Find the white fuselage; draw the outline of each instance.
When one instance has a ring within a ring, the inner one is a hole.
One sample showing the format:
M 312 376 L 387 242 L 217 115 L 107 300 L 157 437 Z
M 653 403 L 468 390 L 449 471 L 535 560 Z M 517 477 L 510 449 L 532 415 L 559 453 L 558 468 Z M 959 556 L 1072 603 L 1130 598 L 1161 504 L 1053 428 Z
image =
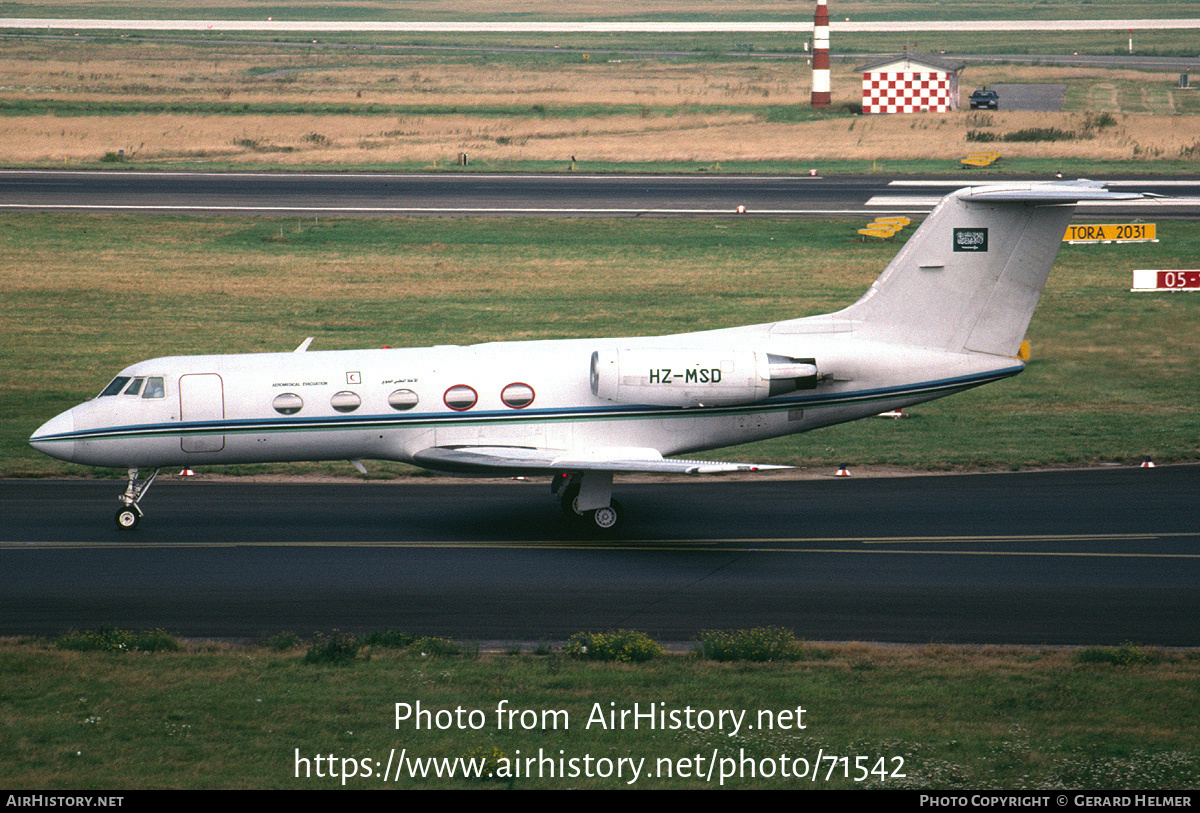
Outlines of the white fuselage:
M 50 420 L 30 440 L 48 455 L 83 464 L 124 468 L 335 459 L 381 459 L 412 462 L 414 455 L 429 448 L 496 447 L 578 450 L 600 447 L 640 447 L 674 455 L 805 431 L 940 397 L 1019 372 L 1024 365 L 1013 358 L 966 352 L 954 353 L 860 340 L 827 316 L 764 325 L 662 337 L 490 343 L 470 346 L 151 358 L 123 369 L 117 380 L 161 379 L 160 390 L 101 395 Z M 795 375 L 814 366 L 818 375 L 780 394 L 768 394 L 771 375 Z M 623 352 L 625 368 L 596 371 L 596 359 L 616 358 Z M 779 358 L 805 363 L 779 366 Z

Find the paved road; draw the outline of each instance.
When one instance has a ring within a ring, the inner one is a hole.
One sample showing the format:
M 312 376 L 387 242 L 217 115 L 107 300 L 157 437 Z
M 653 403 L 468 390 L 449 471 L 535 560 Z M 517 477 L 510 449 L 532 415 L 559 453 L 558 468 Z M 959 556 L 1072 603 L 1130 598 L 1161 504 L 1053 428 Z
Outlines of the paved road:
M 939 55 L 949 61 L 966 62 L 973 65 L 993 63 L 1001 63 L 1078 66 L 1105 68 L 1123 67 L 1149 71 L 1154 70 L 1193 72 L 1200 70 L 1200 56 L 1149 56 L 1137 54 L 1109 54 L 1103 55 L 1081 54 L 947 54 Z M 833 56 L 833 58 L 859 61 L 864 61 L 877 55 Z
M 986 86 L 996 90 L 1000 98 L 1000 110 L 1011 110 L 1056 111 L 1061 110 L 1065 97 L 1067 86 L 1063 84 L 1046 83 L 1042 84 L 987 84 Z
M 162 627 L 188 636 L 251 636 L 278 631 L 401 629 L 475 640 L 559 640 L 581 630 L 632 626 L 663 640 L 689 640 L 700 628 L 784 625 L 805 639 L 967 643 L 1200 645 L 1199 466 L 938 477 L 711 480 L 617 484 L 630 518 L 622 539 L 601 542 L 580 537 L 561 516 L 544 482 L 360 483 L 291 485 L 191 481 L 158 483 L 146 500 L 147 517 L 137 532 L 123 535 L 112 528 L 117 482 L 0 481 L 0 634 L 56 633 L 76 626 Z
M 108 211 L 290 215 L 580 216 L 734 216 L 741 205 L 752 216 L 814 217 L 873 217 L 884 213 L 924 214 L 946 193 L 971 183 L 987 182 L 986 176 L 889 179 L 875 176 L 856 177 L 685 175 L 491 174 L 470 172 L 429 174 L 296 173 L 92 171 L 0 171 L 0 210 Z M 1079 205 L 1081 217 L 1101 213 L 1115 217 L 1200 219 L 1200 178 L 1175 179 L 1112 179 L 1113 188 L 1167 195 L 1164 199 Z

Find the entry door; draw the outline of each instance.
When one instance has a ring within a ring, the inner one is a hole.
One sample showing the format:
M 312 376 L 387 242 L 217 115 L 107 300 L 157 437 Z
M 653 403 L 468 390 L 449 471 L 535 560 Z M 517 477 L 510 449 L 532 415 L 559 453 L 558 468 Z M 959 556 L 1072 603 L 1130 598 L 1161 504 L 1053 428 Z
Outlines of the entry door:
M 221 377 L 216 374 L 188 374 L 181 377 L 179 381 L 181 420 L 185 423 L 197 422 L 220 421 L 224 419 L 223 386 Z M 224 434 L 202 434 L 200 435 L 185 435 L 180 439 L 183 452 L 218 452 L 224 448 Z

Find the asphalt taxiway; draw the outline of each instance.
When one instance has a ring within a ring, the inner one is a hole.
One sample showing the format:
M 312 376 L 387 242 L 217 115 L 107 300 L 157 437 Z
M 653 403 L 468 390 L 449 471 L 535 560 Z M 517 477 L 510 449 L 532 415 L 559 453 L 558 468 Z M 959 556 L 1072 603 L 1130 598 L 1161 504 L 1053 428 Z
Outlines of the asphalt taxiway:
M 958 175 L 893 178 L 878 176 L 775 176 L 703 174 L 688 175 L 522 174 L 463 172 L 427 173 L 318 173 L 20 170 L 0 170 L 0 211 L 122 212 L 152 214 L 210 214 L 288 216 L 569 216 L 637 217 L 664 216 L 874 217 L 885 214 L 924 215 L 947 193 L 972 184 L 1054 179 L 1021 179 Z M 1078 216 L 1184 219 L 1200 218 L 1200 177 L 1103 179 L 1115 191 L 1152 193 L 1156 197 L 1129 201 L 1084 202 L 1078 205 Z
M 948 476 L 726 479 L 618 483 L 616 492 L 630 515 L 621 537 L 597 540 L 580 534 L 560 513 L 544 482 L 478 481 L 270 483 L 193 479 L 157 483 L 145 502 L 147 517 L 134 533 L 115 531 L 112 518 L 121 484 L 111 481 L 0 481 L 0 634 L 56 634 L 72 628 L 161 628 L 190 637 L 251 637 L 283 631 L 403 629 L 410 632 L 484 641 L 561 640 L 578 631 L 636 627 L 663 641 L 687 641 L 701 629 L 783 625 L 804 639 L 1047 645 L 1103 644 L 1200 646 L 1200 465 Z

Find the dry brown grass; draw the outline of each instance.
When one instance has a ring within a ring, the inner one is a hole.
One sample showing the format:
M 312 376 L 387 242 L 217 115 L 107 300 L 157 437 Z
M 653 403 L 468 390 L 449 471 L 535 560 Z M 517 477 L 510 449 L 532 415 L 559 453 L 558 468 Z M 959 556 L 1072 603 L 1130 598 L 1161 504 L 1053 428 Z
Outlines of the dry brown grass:
M 527 63 L 481 58 L 446 60 L 433 56 L 332 50 L 310 52 L 267 45 L 191 49 L 153 44 L 11 42 L 0 62 L 0 97 L 10 101 L 220 103 L 231 112 L 76 115 L 10 114 L 0 119 L 0 164 L 87 163 L 119 149 L 137 160 L 336 165 L 401 163 L 433 166 L 452 162 L 460 151 L 488 161 L 596 161 L 601 162 L 886 160 L 904 158 L 955 159 L 978 146 L 966 140 L 969 130 L 987 129 L 1000 134 L 1033 126 L 1080 130 L 1084 113 L 999 112 L 985 120 L 965 110 L 956 113 L 853 117 L 838 115 L 810 122 L 771 123 L 772 108 L 807 105 L 811 78 L 803 59 L 694 62 L 656 60 L 590 61 L 578 55 Z M 1069 85 L 1068 109 L 1113 112 L 1119 124 L 1093 132 L 1088 140 L 1002 144 L 1005 157 L 1108 159 L 1115 160 L 1193 157 L 1200 149 L 1200 100 L 1173 87 L 1177 74 L 1017 66 L 971 67 L 962 78 L 963 94 L 981 83 L 1052 82 Z M 415 114 L 239 114 L 238 105 L 326 106 L 453 107 L 462 112 Z M 860 81 L 851 64 L 834 67 L 834 107 L 859 102 Z
M 102 43 L 69 43 L 52 47 L 39 41 L 12 43 L 0 61 L 0 88 L 8 99 L 191 101 L 197 102 L 478 106 L 566 106 L 651 104 L 656 106 L 793 104 L 807 102 L 808 72 L 804 60 L 696 64 L 637 59 L 610 62 L 577 54 L 527 66 L 484 56 L 449 62 L 435 56 L 351 51 L 319 51 L 235 45 L 216 53 L 146 43 L 135 48 Z
M 140 161 L 200 159 L 287 165 L 348 165 L 368 163 L 419 163 L 431 166 L 451 164 L 460 151 L 488 161 L 568 161 L 573 154 L 583 161 L 612 162 L 661 161 L 725 161 L 931 158 L 952 160 L 980 146 L 967 141 L 968 131 L 982 129 L 1002 133 L 1038 126 L 1077 130 L 1084 124 L 1084 114 L 1015 112 L 992 114 L 992 127 L 973 126 L 970 113 L 912 114 L 792 123 L 763 123 L 750 114 L 624 115 L 577 118 L 512 118 L 455 114 L 379 118 L 362 116 L 137 114 L 123 116 L 7 117 L 0 120 L 0 163 L 89 163 L 118 148 Z M 1119 160 L 1180 157 L 1200 139 L 1200 116 L 1120 115 L 1117 126 L 1101 129 L 1086 141 L 1006 143 L 998 146 L 1004 157 L 1066 157 Z

